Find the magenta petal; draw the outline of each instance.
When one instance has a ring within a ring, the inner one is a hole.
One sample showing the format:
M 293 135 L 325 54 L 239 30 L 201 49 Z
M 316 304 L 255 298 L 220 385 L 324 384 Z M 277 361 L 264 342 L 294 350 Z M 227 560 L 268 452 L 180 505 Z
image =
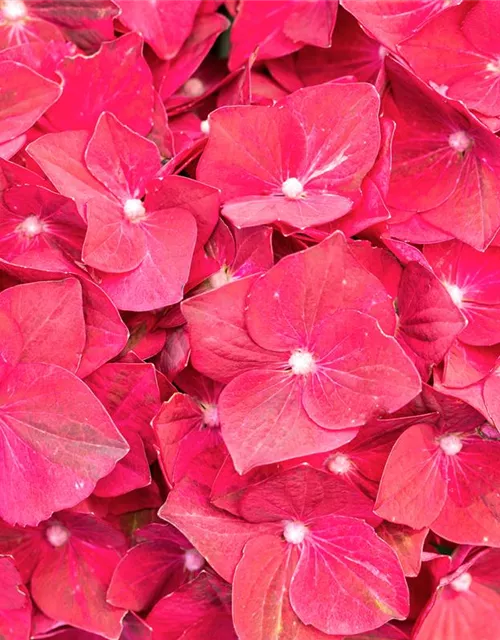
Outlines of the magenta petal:
M 82 289 L 77 279 L 69 278 L 58 282 L 36 282 L 12 287 L 0 293 L 0 311 L 8 314 L 16 323 L 22 334 L 23 346 L 19 361 L 27 363 L 32 362 L 58 365 L 73 372 L 78 369 L 86 339 L 83 307 L 82 302 Z
M 83 261 L 88 265 L 105 272 L 118 273 L 130 271 L 138 267 L 146 255 L 147 245 L 145 234 L 140 225 L 127 220 L 122 206 L 117 202 L 100 199 L 89 200 L 86 207 L 88 222 L 88 228 L 82 252 Z
M 281 220 L 299 228 L 312 224 L 319 224 L 339 218 L 349 210 L 349 196 L 359 190 L 364 177 L 373 166 L 380 146 L 380 126 L 378 120 L 378 97 L 371 86 L 364 84 L 327 83 L 322 85 L 301 89 L 270 107 L 252 106 L 222 107 L 211 114 L 209 142 L 198 166 L 197 174 L 200 179 L 222 189 L 222 198 L 229 208 L 226 212 L 235 226 L 249 226 Z M 256 196 L 257 200 L 247 211 L 245 206 L 232 207 L 232 200 L 245 198 L 251 202 Z M 259 201 L 260 196 L 277 196 L 266 200 Z M 262 208 L 268 204 L 272 205 L 267 212 Z
M 186 477 L 171 491 L 165 503 L 161 508 L 159 512 L 160 517 L 174 525 L 181 531 L 210 564 L 224 579 L 231 581 L 236 567 L 241 557 L 242 551 L 247 541 L 256 536 L 275 531 L 277 525 L 264 523 L 259 525 L 250 524 L 219 509 L 210 504 L 208 497 L 209 491 Z
M 287 636 L 294 640 L 326 640 L 326 636 L 316 629 L 303 625 L 291 607 L 289 593 L 290 583 L 297 561 L 297 552 L 276 536 L 262 535 L 246 543 L 242 559 L 236 570 L 233 583 L 233 615 L 235 627 L 239 637 L 251 640 L 278 640 Z
M 2 585 L 2 592 L 0 595 L 0 633 L 6 638 L 10 636 L 20 640 L 27 640 L 31 635 L 30 631 L 31 623 L 31 602 L 12 558 L 8 556 L 0 556 L 0 582 Z
M 137 132 L 144 135 L 151 129 L 154 97 L 151 73 L 142 54 L 143 42 L 137 34 L 129 33 L 103 44 L 95 55 L 88 57 L 78 55 L 64 59 L 58 70 L 63 78 L 63 90 L 60 98 L 49 110 L 46 115 L 55 130 L 92 130 L 102 112 L 107 111 L 113 113 L 123 124 L 131 126 Z M 85 104 L 85 109 L 73 108 L 78 104 Z M 116 65 L 116 60 L 120 60 L 120 64 Z
M 58 84 L 47 79 L 24 65 L 9 61 L 0 62 L 0 91 L 2 98 L 0 105 L 0 142 L 4 143 L 25 133 L 59 97 L 61 90 Z
M 136 269 L 122 274 L 109 274 L 101 272 L 101 287 L 110 297 L 119 309 L 134 311 L 148 311 L 161 308 L 178 302 L 182 299 L 184 287 L 187 281 L 196 239 L 196 222 L 188 211 L 171 209 L 151 212 L 141 224 L 141 231 L 145 236 L 147 249 L 142 261 Z
M 204 636 L 220 640 L 236 640 L 235 634 L 231 617 L 231 593 L 229 585 L 221 580 L 211 573 L 202 572 L 199 576 L 173 593 L 166 596 L 157 602 L 147 617 L 146 622 L 153 628 L 153 638 L 159 640 L 195 640 Z
M 417 529 L 431 524 L 437 517 L 445 504 L 447 495 L 447 480 L 440 468 L 441 464 L 445 464 L 443 459 L 444 455 L 436 441 L 436 430 L 428 424 L 420 424 L 408 428 L 400 437 L 394 446 L 389 456 L 380 485 L 375 510 L 377 514 L 389 521 L 405 524 Z
M 191 356 L 193 365 L 197 370 L 214 379 L 223 382 L 228 382 L 240 373 L 261 367 L 269 366 L 281 361 L 273 354 L 265 351 L 249 337 L 245 325 L 244 313 L 246 305 L 246 298 L 251 286 L 256 281 L 256 276 L 250 276 L 230 283 L 224 286 L 184 301 L 181 308 L 187 323 L 191 345 Z M 210 332 L 206 330 L 207 324 L 211 327 Z
M 310 338 L 310 350 L 315 360 L 316 369 L 304 378 L 303 407 L 311 419 L 326 429 L 343 429 L 362 425 L 373 417 L 399 409 L 416 396 L 420 390 L 421 382 L 416 370 L 395 339 L 384 334 L 373 317 L 355 311 L 343 310 L 326 317 L 315 326 Z
M 326 633 L 351 635 L 376 628 L 393 618 L 404 619 L 409 613 L 408 590 L 400 564 L 393 550 L 376 535 L 372 528 L 362 521 L 350 517 L 334 516 L 323 516 L 312 521 L 301 549 L 299 561 L 291 583 L 290 594 L 293 609 L 305 624 L 311 624 Z
M 378 518 L 372 514 L 373 502 L 351 484 L 332 475 L 303 464 L 251 485 L 243 493 L 238 506 L 240 515 L 246 520 L 252 522 L 266 522 L 289 520 L 306 521 L 332 514 L 356 517 L 378 524 Z
M 91 493 L 98 479 L 108 474 L 114 466 L 127 452 L 127 446 L 101 405 L 82 381 L 60 367 L 42 364 L 21 364 L 2 380 L 0 391 L 1 402 L 0 423 L 4 437 L 9 444 L 3 452 L 0 510 L 2 517 L 12 523 L 36 525 L 55 511 L 75 505 Z M 61 406 L 61 392 L 71 398 L 71 403 Z M 26 468 L 30 469 L 29 476 L 23 472 Z
M 416 366 L 423 378 L 427 379 L 432 365 L 440 363 L 457 337 L 463 330 L 466 325 L 466 319 L 454 302 L 445 288 L 431 272 L 416 262 L 410 262 L 405 268 L 400 282 L 398 296 L 399 320 L 397 338 Z
M 161 165 L 161 159 L 160 154 L 155 144 L 149 140 L 139 135 L 123 124 L 111 113 L 104 112 L 100 117 L 85 152 L 85 164 L 94 177 L 98 180 L 117 198 L 123 203 L 129 198 L 139 198 L 143 196 L 148 182 L 155 176 Z
M 302 229 L 312 226 L 330 222 L 347 214 L 352 208 L 353 202 L 348 198 L 334 194 L 312 192 L 301 199 L 292 201 L 280 195 L 260 196 L 248 196 L 234 199 L 223 205 L 223 214 L 239 228 L 251 227 L 274 222 L 283 222 Z
M 302 405 L 302 383 L 290 372 L 277 372 L 270 370 L 260 370 L 243 373 L 226 386 L 221 395 L 219 407 L 223 439 L 230 452 L 236 468 L 240 473 L 244 473 L 257 466 L 332 449 L 344 444 L 353 438 L 358 430 L 345 428 L 338 431 L 329 431 L 320 428 L 309 418 Z
M 355 257 L 342 233 L 336 232 L 312 248 L 287 256 L 255 282 L 248 296 L 248 306 L 245 316 L 249 334 L 256 343 L 266 349 L 282 352 L 300 348 L 309 349 L 311 337 L 317 326 L 328 315 L 339 309 L 353 309 L 374 315 L 386 331 L 392 331 L 395 320 L 394 309 L 389 295 L 382 283 L 361 264 Z

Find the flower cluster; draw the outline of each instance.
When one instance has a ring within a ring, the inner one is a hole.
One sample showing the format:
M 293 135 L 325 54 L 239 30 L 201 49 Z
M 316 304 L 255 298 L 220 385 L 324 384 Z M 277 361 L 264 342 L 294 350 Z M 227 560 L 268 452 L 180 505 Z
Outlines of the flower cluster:
M 500 41 L 500 2 L 487 0 L 0 0 L 0 638 L 7 640 L 345 640 L 497 640 L 500 605 Z

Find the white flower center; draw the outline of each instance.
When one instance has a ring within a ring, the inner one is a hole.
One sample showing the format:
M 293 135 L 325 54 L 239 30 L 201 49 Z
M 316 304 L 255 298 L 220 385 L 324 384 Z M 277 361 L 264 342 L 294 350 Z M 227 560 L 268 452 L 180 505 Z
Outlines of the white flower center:
M 125 202 L 123 209 L 125 217 L 132 223 L 136 223 L 140 222 L 145 219 L 146 215 L 146 210 L 141 200 L 139 199 L 130 199 Z
M 304 191 L 302 183 L 296 178 L 291 177 L 284 181 L 282 185 L 282 191 L 285 197 L 291 199 L 298 199 L 303 195 Z
M 459 152 L 464 152 L 470 148 L 472 144 L 472 140 L 469 135 L 465 132 L 460 130 L 450 134 L 448 140 L 449 146 L 453 149 Z
M 195 98 L 200 96 L 204 93 L 205 89 L 205 85 L 204 85 L 203 81 L 197 78 L 193 77 L 186 81 L 186 82 L 183 86 L 183 92 L 189 97 Z
M 45 534 L 48 541 L 52 546 L 57 548 L 63 546 L 68 540 L 70 536 L 68 529 L 59 523 L 56 523 L 49 526 L 46 530 Z
M 453 435 L 448 435 L 440 439 L 439 445 L 445 454 L 449 456 L 453 456 L 458 454 L 461 450 L 463 446 L 461 439 L 457 436 Z
M 335 455 L 328 460 L 327 465 L 328 470 L 332 473 L 339 474 L 344 474 L 351 470 L 352 466 L 352 462 L 347 455 L 340 453 Z
M 295 544 L 301 544 L 304 540 L 308 532 L 307 527 L 301 522 L 295 521 L 290 522 L 286 522 L 283 533 L 285 539 L 288 543 Z
M 500 74 L 500 58 L 490 62 L 486 65 L 486 69 L 496 74 Z
M 203 421 L 206 426 L 213 428 L 219 427 L 219 416 L 218 409 L 216 405 L 208 405 L 203 411 Z
M 437 92 L 444 97 L 446 97 L 448 91 L 450 87 L 444 84 L 440 85 L 432 81 L 429 81 L 429 85 Z
M 210 127 L 208 119 L 206 120 L 201 121 L 200 125 L 200 129 L 203 134 L 208 135 L 210 130 Z
M 30 215 L 21 223 L 17 227 L 17 232 L 21 234 L 27 238 L 31 239 L 38 235 L 44 231 L 44 226 L 42 221 L 35 215 Z
M 2 5 L 2 13 L 6 20 L 15 21 L 25 18 L 27 14 L 27 10 L 25 4 L 20 0 L 6 0 Z
M 470 573 L 464 572 L 450 583 L 450 585 L 455 591 L 460 592 L 467 592 L 471 585 L 472 581 L 472 577 Z
M 445 282 L 445 286 L 452 300 L 456 306 L 460 307 L 462 303 L 463 299 L 463 293 L 461 289 L 455 284 L 446 284 Z
M 192 548 L 187 550 L 184 555 L 184 566 L 186 570 L 191 572 L 198 571 L 203 567 L 205 563 L 205 559 L 203 557 L 196 549 Z
M 289 358 L 288 363 L 291 368 L 293 374 L 298 375 L 307 375 L 315 371 L 316 367 L 315 361 L 313 355 L 307 351 L 299 349 L 293 352 Z
M 222 267 L 219 271 L 211 275 L 209 278 L 210 285 L 215 289 L 225 285 L 232 281 L 232 277 L 227 267 Z

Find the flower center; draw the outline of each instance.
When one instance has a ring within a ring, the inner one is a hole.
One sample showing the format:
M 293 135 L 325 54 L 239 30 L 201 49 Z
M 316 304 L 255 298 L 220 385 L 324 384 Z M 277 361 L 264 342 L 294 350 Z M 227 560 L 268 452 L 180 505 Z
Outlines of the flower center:
M 378 55 L 380 60 L 384 60 L 388 53 L 388 49 L 386 47 L 382 46 L 380 46 L 378 50 Z
M 198 571 L 203 567 L 205 563 L 205 559 L 203 557 L 196 549 L 192 548 L 187 550 L 184 555 L 184 566 L 187 571 L 193 572 Z
M 451 298 L 455 305 L 460 307 L 462 303 L 463 299 L 463 293 L 461 289 L 455 284 L 444 284 Z
M 316 368 L 314 357 L 310 352 L 300 349 L 293 352 L 289 358 L 288 363 L 291 368 L 293 374 L 298 375 L 307 375 L 314 372 Z
M 208 135 L 210 130 L 209 120 L 202 120 L 200 124 L 200 129 L 203 134 Z
M 464 152 L 469 149 L 472 145 L 472 140 L 469 135 L 465 132 L 460 130 L 450 134 L 448 140 L 449 146 L 453 149 L 459 152 Z
M 500 74 L 500 57 L 495 60 L 490 62 L 486 65 L 486 69 L 496 74 Z
M 296 178 L 291 177 L 284 181 L 282 185 L 282 191 L 285 197 L 291 199 L 298 199 L 303 195 L 304 191 L 302 183 Z
M 186 82 L 183 86 L 183 92 L 189 97 L 195 98 L 200 96 L 204 93 L 205 89 L 205 85 L 204 85 L 203 81 L 197 78 L 193 77 L 186 81 Z
M 461 439 L 457 436 L 453 435 L 448 435 L 440 439 L 439 445 L 445 454 L 449 456 L 453 456 L 458 454 L 461 450 L 463 446 Z
M 304 540 L 308 532 L 307 528 L 302 522 L 296 521 L 286 522 L 283 533 L 285 539 L 288 543 L 295 544 L 301 544 Z
M 138 223 L 146 218 L 146 210 L 141 200 L 133 198 L 135 199 L 130 199 L 125 202 L 123 209 L 125 217 L 132 223 Z
M 2 14 L 6 20 L 15 21 L 20 20 L 26 17 L 27 13 L 26 7 L 24 3 L 20 0 L 5 0 L 2 6 Z
M 224 267 L 217 272 L 211 275 L 209 279 L 210 285 L 215 289 L 220 287 L 232 281 L 232 278 L 229 271 L 227 267 Z
M 467 592 L 471 585 L 472 581 L 472 577 L 470 573 L 464 572 L 450 583 L 450 585 L 455 591 L 460 592 Z
M 444 84 L 440 85 L 432 81 L 429 81 L 429 85 L 437 92 L 444 97 L 446 97 L 449 88 L 450 87 Z
M 211 428 L 215 428 L 219 427 L 219 416 L 218 409 L 216 405 L 208 405 L 203 411 L 203 421 L 205 425 Z
M 352 463 L 348 456 L 344 455 L 346 454 L 339 453 L 330 458 L 327 462 L 327 467 L 330 472 L 336 474 L 344 474 L 351 470 L 352 466 Z
M 23 222 L 18 225 L 16 230 L 21 234 L 27 238 L 31 239 L 43 232 L 44 228 L 42 221 L 35 215 L 29 215 Z
M 49 526 L 46 530 L 45 534 L 48 541 L 52 546 L 57 548 L 63 546 L 68 540 L 70 536 L 68 529 L 59 523 L 56 523 Z

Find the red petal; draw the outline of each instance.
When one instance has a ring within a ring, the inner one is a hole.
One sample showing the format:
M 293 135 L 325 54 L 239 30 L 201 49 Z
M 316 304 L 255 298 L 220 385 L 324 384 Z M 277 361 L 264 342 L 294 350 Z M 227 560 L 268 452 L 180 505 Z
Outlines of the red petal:
M 362 521 L 343 516 L 324 516 L 312 522 L 300 553 L 300 558 L 291 584 L 290 595 L 293 609 L 305 624 L 311 624 L 328 634 L 345 634 L 350 635 L 377 628 L 392 618 L 403 619 L 408 615 L 409 605 L 407 586 L 398 560 L 392 549 L 378 538 L 372 528 Z
M 0 62 L 0 94 L 2 98 L 0 102 L 0 142 L 6 142 L 20 135 L 29 129 L 57 99 L 61 91 L 59 85 L 41 76 L 24 65 L 13 62 Z
M 276 525 L 266 523 L 258 525 L 248 523 L 214 507 L 209 502 L 207 489 L 185 478 L 170 493 L 165 504 L 161 508 L 159 512 L 160 517 L 175 525 L 192 543 L 218 573 L 226 580 L 231 581 L 236 567 L 240 559 L 244 547 L 248 540 L 259 535 L 276 531 Z
M 317 370 L 306 377 L 304 382 L 303 405 L 308 415 L 320 426 L 330 429 L 339 429 L 359 426 L 378 415 L 395 411 L 403 406 L 417 395 L 421 385 L 419 376 L 410 361 L 394 339 L 382 333 L 376 320 L 370 316 L 354 311 L 342 310 L 328 316 L 316 325 L 310 337 L 310 349 L 315 357 Z
M 336 431 L 329 431 L 320 428 L 307 415 L 302 404 L 302 382 L 289 372 L 277 372 L 270 370 L 260 370 L 243 373 L 226 386 L 221 395 L 219 406 L 222 434 L 238 473 L 245 473 L 254 467 L 336 448 L 353 438 L 358 429 L 346 428 Z
M 31 364 L 20 364 L 1 382 L 3 436 L 10 445 L 3 452 L 3 471 L 0 510 L 2 517 L 10 522 L 35 525 L 59 509 L 75 505 L 91 493 L 98 479 L 108 474 L 117 462 L 127 451 L 127 446 L 101 405 L 83 383 L 69 372 L 53 365 Z M 72 400 L 61 406 L 61 394 Z M 23 471 L 27 468 L 31 469 L 28 475 Z
M 408 428 L 400 437 L 394 446 L 389 456 L 380 485 L 375 510 L 377 514 L 389 521 L 402 523 L 417 529 L 430 525 L 439 515 L 446 501 L 447 491 L 447 480 L 441 468 L 443 454 L 435 439 L 437 434 L 434 428 L 427 424 L 420 424 Z
M 23 348 L 20 358 L 21 362 L 33 362 L 59 365 L 73 372 L 77 371 L 85 343 L 85 327 L 82 302 L 82 289 L 77 279 L 71 278 L 57 282 L 38 282 L 11 287 L 0 294 L 0 310 L 8 314 L 16 323 L 21 332 L 23 340 Z

